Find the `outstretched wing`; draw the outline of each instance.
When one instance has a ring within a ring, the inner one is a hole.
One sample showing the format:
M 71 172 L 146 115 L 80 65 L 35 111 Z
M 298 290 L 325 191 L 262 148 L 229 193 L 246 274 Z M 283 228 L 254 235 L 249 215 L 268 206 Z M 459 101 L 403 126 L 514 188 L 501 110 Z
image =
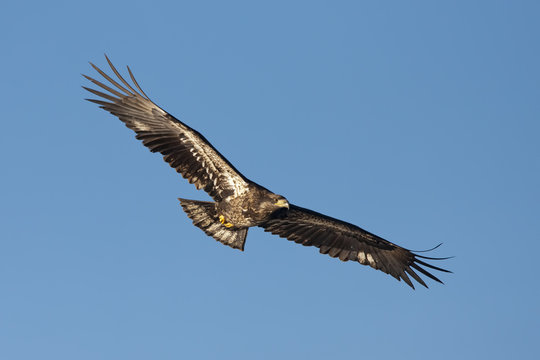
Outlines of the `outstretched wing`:
M 296 206 L 291 204 L 287 215 L 275 217 L 261 226 L 266 231 L 305 246 L 314 246 L 320 248 L 320 253 L 329 255 L 333 257 L 338 257 L 343 261 L 353 260 L 391 275 L 398 280 L 402 279 L 414 289 L 414 286 L 408 275 L 427 288 L 426 284 L 414 270 L 438 282 L 442 283 L 438 278 L 422 267 L 425 267 L 444 272 L 450 271 L 429 264 L 419 259 L 442 260 L 448 258 L 434 258 L 421 256 L 370 233 L 352 224 L 332 218 L 316 212 Z
M 248 180 L 241 174 L 199 133 L 163 110 L 150 100 L 137 83 L 128 66 L 128 71 L 134 86 L 138 91 L 121 76 L 109 59 L 105 56 L 109 65 L 116 76 L 118 81 L 109 76 L 95 65 L 90 63 L 92 67 L 108 81 L 107 85 L 88 76 L 82 75 L 108 93 L 85 87 L 83 88 L 100 97 L 100 100 L 88 99 L 119 118 L 129 128 L 136 132 L 136 138 L 140 140 L 153 152 L 160 152 L 166 162 L 191 183 L 199 189 L 204 189 L 216 201 L 220 201 L 230 195 L 243 193 L 247 190 Z

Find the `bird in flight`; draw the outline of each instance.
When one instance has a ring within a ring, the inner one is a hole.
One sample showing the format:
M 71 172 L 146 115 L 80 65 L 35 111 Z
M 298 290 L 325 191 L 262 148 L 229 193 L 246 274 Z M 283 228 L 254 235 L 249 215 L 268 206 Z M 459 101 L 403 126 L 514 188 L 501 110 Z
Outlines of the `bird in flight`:
M 321 253 L 345 261 L 355 261 L 391 275 L 398 280 L 402 280 L 414 289 L 410 276 L 423 286 L 428 287 L 418 273 L 438 282 L 443 282 L 426 269 L 448 272 L 423 260 L 444 260 L 448 258 L 426 257 L 390 242 L 355 225 L 289 203 L 285 197 L 274 193 L 246 178 L 201 134 L 157 106 L 144 92 L 138 84 L 129 67 L 127 69 L 131 79 L 131 84 L 122 77 L 107 56 L 105 56 L 116 80 L 93 64 L 89 63 L 107 82 L 101 82 L 83 74 L 83 76 L 101 89 L 84 88 L 100 99 L 87 99 L 119 118 L 125 125 L 136 133 L 136 137 L 153 152 L 159 152 L 167 163 L 192 184 L 208 193 L 213 201 L 199 201 L 180 198 L 180 204 L 194 225 L 221 243 L 243 251 L 248 229 L 257 226 L 271 233 L 303 245 L 318 247 Z

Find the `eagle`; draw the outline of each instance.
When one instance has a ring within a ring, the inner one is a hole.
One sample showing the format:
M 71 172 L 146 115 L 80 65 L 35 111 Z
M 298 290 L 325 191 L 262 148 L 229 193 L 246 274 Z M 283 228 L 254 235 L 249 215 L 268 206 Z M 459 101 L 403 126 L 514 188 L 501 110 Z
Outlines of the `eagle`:
M 274 193 L 245 177 L 201 134 L 156 105 L 145 93 L 137 82 L 128 65 L 127 69 L 132 83 L 125 80 L 105 54 L 109 66 L 116 78 L 112 77 L 90 62 L 91 66 L 102 76 L 106 83 L 97 80 L 87 75 L 82 75 L 101 90 L 82 86 L 99 99 L 87 99 L 120 119 L 150 151 L 160 153 L 168 164 L 198 189 L 203 189 L 214 201 L 202 201 L 179 198 L 181 206 L 194 225 L 216 240 L 235 249 L 243 251 L 249 227 L 261 227 L 266 231 L 302 245 L 318 247 L 321 253 L 345 261 L 355 261 L 386 273 L 415 289 L 411 278 L 427 288 L 426 282 L 420 277 L 419 273 L 437 282 L 443 282 L 427 269 L 443 272 L 451 272 L 426 262 L 428 260 L 442 260 L 449 259 L 424 256 L 388 241 L 357 226 L 290 203 L 285 197 Z

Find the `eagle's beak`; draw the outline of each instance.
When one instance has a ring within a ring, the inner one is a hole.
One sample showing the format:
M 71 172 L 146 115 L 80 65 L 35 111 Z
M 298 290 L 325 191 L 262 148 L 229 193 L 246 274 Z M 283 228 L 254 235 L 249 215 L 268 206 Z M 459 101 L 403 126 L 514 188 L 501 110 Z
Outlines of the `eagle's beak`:
M 283 199 L 279 199 L 275 204 L 276 206 L 285 208 L 289 209 L 289 204 L 287 200 Z

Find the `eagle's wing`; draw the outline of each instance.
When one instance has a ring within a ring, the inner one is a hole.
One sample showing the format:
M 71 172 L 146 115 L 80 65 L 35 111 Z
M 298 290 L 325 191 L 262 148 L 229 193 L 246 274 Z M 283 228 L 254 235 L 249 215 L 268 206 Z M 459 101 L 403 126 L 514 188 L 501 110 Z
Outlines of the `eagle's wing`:
M 343 261 L 353 260 L 391 275 L 398 280 L 403 279 L 410 287 L 415 288 L 408 275 L 424 286 L 428 286 L 414 270 L 438 282 L 442 282 L 435 276 L 421 266 L 444 272 L 450 271 L 429 264 L 419 259 L 443 260 L 447 258 L 433 258 L 421 256 L 370 233 L 352 224 L 332 218 L 316 212 L 296 206 L 291 204 L 287 216 L 277 216 L 261 226 L 264 230 L 276 235 L 306 246 L 315 246 L 320 249 L 320 253 L 329 255 L 333 257 L 338 257 Z
M 90 62 L 91 66 L 109 82 L 107 85 L 83 74 L 88 80 L 110 93 L 105 93 L 91 88 L 83 87 L 90 92 L 102 98 L 102 100 L 88 99 L 119 118 L 129 128 L 136 132 L 136 138 L 140 140 L 153 152 L 160 152 L 166 162 L 191 183 L 199 189 L 204 189 L 215 201 L 219 201 L 230 195 L 243 193 L 247 190 L 248 180 L 239 172 L 199 133 L 178 120 L 152 102 L 137 83 L 131 71 L 128 67 L 130 77 L 138 91 L 123 78 L 112 64 L 110 60 L 106 57 L 110 67 L 118 79 L 120 83 Z

